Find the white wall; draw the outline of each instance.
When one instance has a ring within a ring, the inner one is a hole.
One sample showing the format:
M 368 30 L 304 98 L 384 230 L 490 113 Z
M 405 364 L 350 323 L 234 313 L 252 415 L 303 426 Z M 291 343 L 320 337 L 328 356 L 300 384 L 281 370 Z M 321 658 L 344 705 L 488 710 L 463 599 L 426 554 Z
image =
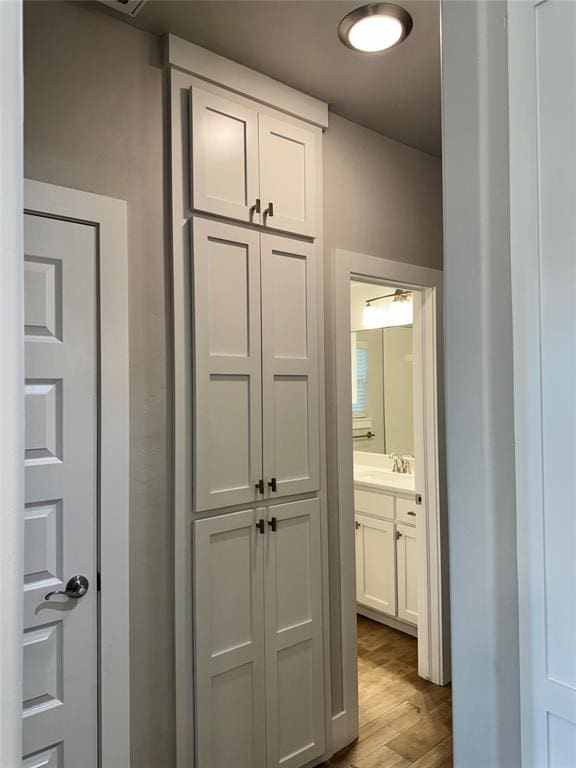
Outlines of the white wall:
M 521 766 L 514 457 L 512 342 L 509 230 L 506 3 L 501 0 L 444 0 L 443 9 L 444 188 L 445 234 L 445 321 L 447 444 L 450 547 L 454 743 L 455 765 L 468 768 L 514 768 Z

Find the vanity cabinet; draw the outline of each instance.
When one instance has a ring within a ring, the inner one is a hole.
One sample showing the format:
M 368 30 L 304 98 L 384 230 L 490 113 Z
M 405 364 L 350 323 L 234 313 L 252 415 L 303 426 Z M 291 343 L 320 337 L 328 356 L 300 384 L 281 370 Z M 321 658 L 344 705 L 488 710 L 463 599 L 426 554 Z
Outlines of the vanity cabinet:
M 319 487 L 318 326 L 316 276 L 316 252 L 315 245 L 206 219 L 194 218 L 192 225 L 192 249 L 194 304 L 194 490 L 196 511 L 203 511 L 316 491 Z
M 315 130 L 272 110 L 259 108 L 258 103 L 221 89 L 196 85 L 191 88 L 191 106 L 192 158 L 191 191 L 193 209 L 312 238 L 317 235 L 316 184 L 316 135 Z
M 418 619 L 417 551 L 416 527 L 397 522 L 396 531 L 397 586 L 397 615 L 399 619 L 417 625 Z
M 197 755 L 199 768 L 300 768 L 324 752 L 324 680 L 320 562 L 321 558 L 319 500 L 309 499 L 202 519 L 194 524 L 194 595 Z
M 373 609 L 392 616 L 396 616 L 396 568 L 394 523 L 379 519 L 360 515 L 356 515 L 355 523 L 356 527 L 356 596 L 357 602 Z
M 359 605 L 414 625 L 418 624 L 418 574 L 416 517 L 418 508 L 413 499 L 357 488 L 354 493 L 355 500 L 356 554 L 356 598 Z

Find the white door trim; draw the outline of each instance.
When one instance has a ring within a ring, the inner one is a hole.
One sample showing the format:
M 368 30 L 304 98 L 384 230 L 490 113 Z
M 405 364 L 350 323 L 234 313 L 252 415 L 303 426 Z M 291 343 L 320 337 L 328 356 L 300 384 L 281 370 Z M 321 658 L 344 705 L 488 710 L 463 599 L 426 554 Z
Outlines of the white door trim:
M 98 233 L 99 319 L 100 390 L 99 436 L 99 497 L 100 519 L 99 571 L 101 575 L 99 614 L 99 678 L 100 762 L 101 768 L 117 768 L 130 766 L 130 709 L 129 668 L 130 650 L 129 617 L 129 390 L 128 309 L 127 206 L 124 201 L 35 181 L 24 180 L 24 205 L 26 211 L 81 222 L 95 227 Z
M 415 344 L 421 348 L 422 372 L 414 380 L 422 389 L 423 412 L 415 424 L 417 456 L 424 456 L 423 485 L 416 491 L 424 495 L 427 514 L 421 517 L 419 531 L 428 545 L 421 550 L 419 560 L 426 565 L 419 569 L 419 674 L 439 684 L 445 684 L 450 678 L 448 603 L 442 566 L 447 551 L 445 508 L 445 491 L 442 476 L 443 458 L 442 305 L 442 272 L 437 270 L 336 249 L 334 259 L 336 383 L 337 416 L 336 421 L 338 465 L 337 478 L 340 552 L 343 684 L 343 710 L 333 717 L 334 749 L 339 749 L 357 736 L 358 720 L 358 692 L 356 646 L 355 541 L 353 509 L 354 502 L 350 359 L 350 280 L 354 275 L 409 287 L 415 290 L 415 301 L 421 300 L 422 324 L 415 323 Z
M 0 659 L 0 766 L 20 766 L 22 745 L 22 624 L 24 469 L 24 363 L 22 189 L 22 148 L 23 142 L 22 87 L 22 3 L 16 0 L 0 3 L 0 317 L 0 478 L 0 601 L 1 606 Z

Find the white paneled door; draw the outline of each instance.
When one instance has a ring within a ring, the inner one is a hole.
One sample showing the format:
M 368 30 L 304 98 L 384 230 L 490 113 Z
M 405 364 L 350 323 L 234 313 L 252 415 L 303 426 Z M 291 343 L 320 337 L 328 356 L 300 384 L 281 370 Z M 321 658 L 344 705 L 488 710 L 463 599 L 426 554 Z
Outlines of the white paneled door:
M 193 222 L 193 273 L 195 310 L 194 321 L 195 396 L 194 420 L 195 454 L 194 488 L 196 510 L 200 511 L 253 502 L 263 497 L 257 486 L 262 477 L 261 343 L 260 332 L 260 235 L 255 231 L 208 220 L 195 218 Z
M 319 487 L 318 329 L 316 274 L 317 276 L 317 251 L 311 244 L 265 234 L 261 238 L 262 307 L 262 367 L 264 478 L 271 497 L 316 491 Z
M 224 97 L 224 90 L 218 94 L 196 87 L 191 88 L 192 168 L 192 207 L 198 210 L 210 212 L 230 218 L 260 224 L 260 215 L 257 211 L 256 200 L 259 195 L 258 164 L 258 112 L 245 100 Z
M 197 750 L 199 768 L 266 768 L 266 739 L 263 575 L 263 542 L 266 532 L 263 510 L 248 510 L 197 521 L 194 528 L 194 599 Z
M 522 765 L 526 768 L 568 768 L 576 765 L 576 303 L 576 3 L 558 0 L 538 2 L 509 3 L 510 112 L 512 292 L 513 299 L 516 462 L 522 736 Z
M 96 229 L 91 226 L 43 216 L 25 215 L 25 276 L 26 408 L 25 445 L 26 500 L 23 512 L 25 525 L 25 557 L 23 661 L 23 751 L 25 768 L 94 768 L 98 765 L 97 680 L 97 383 Z M 81 581 L 68 583 L 75 575 L 87 578 L 88 591 L 81 597 L 54 595 L 47 601 L 46 596 L 55 591 L 83 592 Z
M 266 543 L 265 565 L 267 728 L 268 768 L 299 768 L 324 752 L 324 687 L 321 574 L 320 513 L 318 498 L 271 506 L 267 509 L 269 533 Z

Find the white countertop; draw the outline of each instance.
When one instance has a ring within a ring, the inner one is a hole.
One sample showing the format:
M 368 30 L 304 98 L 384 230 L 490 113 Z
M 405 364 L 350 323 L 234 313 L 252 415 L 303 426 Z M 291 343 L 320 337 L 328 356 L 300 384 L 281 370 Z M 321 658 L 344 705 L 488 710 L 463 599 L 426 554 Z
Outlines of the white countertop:
M 413 474 L 403 474 L 372 466 L 355 464 L 354 467 L 354 483 L 364 486 L 395 492 L 405 492 L 410 493 L 415 491 L 415 478 Z

